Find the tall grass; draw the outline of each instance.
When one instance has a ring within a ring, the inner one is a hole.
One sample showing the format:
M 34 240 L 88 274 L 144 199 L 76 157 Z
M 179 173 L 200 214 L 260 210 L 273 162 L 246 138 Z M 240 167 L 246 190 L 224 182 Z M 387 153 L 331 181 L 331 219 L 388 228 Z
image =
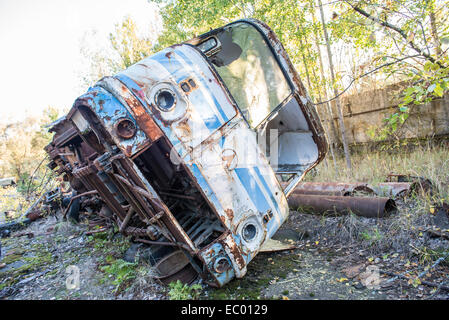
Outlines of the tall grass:
M 439 191 L 439 196 L 449 201 L 449 149 L 442 146 L 430 147 L 432 146 L 420 146 L 411 151 L 403 150 L 364 152 L 360 152 L 352 156 L 352 171 L 346 168 L 345 161 L 342 157 L 336 159 L 337 167 L 335 169 L 329 153 L 327 161 L 321 162 L 311 174 L 306 175 L 304 181 L 331 182 L 365 182 L 373 184 L 384 181 L 389 173 L 394 173 L 425 177 L 431 180 L 434 185 Z

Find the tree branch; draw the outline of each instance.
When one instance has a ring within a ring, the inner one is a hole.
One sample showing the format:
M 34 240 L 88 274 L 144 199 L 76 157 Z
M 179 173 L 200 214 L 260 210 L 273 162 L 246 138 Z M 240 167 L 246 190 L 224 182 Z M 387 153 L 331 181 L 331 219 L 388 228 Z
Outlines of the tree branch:
M 430 55 L 426 53 L 418 47 L 416 45 L 412 40 L 408 40 L 407 34 L 400 28 L 388 22 L 373 16 L 367 12 L 356 5 L 353 5 L 349 0 L 342 0 L 346 3 L 355 11 L 369 19 L 374 22 L 382 26 L 390 29 L 395 31 L 401 36 L 412 49 L 431 62 L 438 64 L 442 68 L 446 68 L 441 62 L 436 60 L 435 58 Z
M 316 103 L 314 104 L 317 105 L 324 104 L 336 99 L 345 93 L 352 85 L 355 81 L 370 74 L 374 73 L 383 68 L 400 62 L 404 60 L 417 57 L 422 56 L 421 54 L 417 54 L 417 55 L 408 56 L 401 58 L 394 58 L 397 60 L 387 63 L 383 64 L 351 80 L 349 84 L 345 89 L 329 100 Z

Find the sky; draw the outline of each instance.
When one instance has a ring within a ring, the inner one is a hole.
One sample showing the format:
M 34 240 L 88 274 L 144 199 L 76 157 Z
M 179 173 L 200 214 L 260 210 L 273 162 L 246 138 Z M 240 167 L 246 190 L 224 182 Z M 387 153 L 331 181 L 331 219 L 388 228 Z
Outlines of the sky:
M 83 0 L 0 0 L 0 76 L 0 123 L 23 119 L 27 115 L 38 115 L 49 106 L 68 111 L 74 101 L 84 90 L 79 76 L 88 68 L 80 51 L 80 46 L 85 35 L 95 31 L 95 45 L 100 48 L 107 45 L 108 34 L 114 30 L 114 24 L 120 22 L 126 15 L 130 15 L 136 23 L 141 33 L 145 32 L 155 20 L 160 24 L 156 5 L 145 0 L 97 0 L 93 1 Z

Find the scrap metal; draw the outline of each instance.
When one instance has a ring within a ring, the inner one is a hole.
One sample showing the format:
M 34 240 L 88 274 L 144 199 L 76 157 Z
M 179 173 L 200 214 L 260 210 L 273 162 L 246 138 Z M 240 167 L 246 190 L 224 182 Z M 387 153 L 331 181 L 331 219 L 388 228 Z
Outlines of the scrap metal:
M 355 193 L 368 194 L 374 194 L 374 190 L 366 183 L 350 183 L 328 182 L 304 182 L 297 185 L 293 191 L 293 193 L 300 194 L 324 195 L 339 196 L 345 196 L 354 195 Z
M 300 194 L 292 194 L 288 199 L 289 206 L 295 211 L 300 207 L 303 212 L 308 210 L 314 213 L 329 214 L 337 213 L 338 214 L 344 214 L 353 213 L 357 215 L 372 218 L 379 218 L 388 216 L 397 209 L 394 200 L 384 197 L 358 197 L 336 196 L 304 195 Z

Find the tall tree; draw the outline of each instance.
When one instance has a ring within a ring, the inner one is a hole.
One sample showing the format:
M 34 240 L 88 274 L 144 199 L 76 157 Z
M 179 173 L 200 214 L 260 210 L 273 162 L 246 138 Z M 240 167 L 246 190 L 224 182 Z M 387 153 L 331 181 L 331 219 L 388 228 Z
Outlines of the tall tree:
M 150 55 L 154 52 L 154 43 L 152 33 L 155 30 L 147 30 L 147 33 L 139 32 L 135 22 L 130 16 L 125 16 L 121 22 L 115 24 L 114 31 L 109 34 L 108 42 L 105 47 L 101 47 L 97 48 L 97 44 L 89 43 L 89 40 L 95 42 L 97 34 L 93 31 L 86 34 L 81 44 L 81 54 L 89 65 L 88 71 L 81 75 L 82 85 L 88 87 L 103 77 L 109 75 L 116 73 L 124 69 Z
M 13 176 L 20 180 L 27 179 L 46 155 L 43 149 L 51 140 L 52 134 L 48 133 L 47 125 L 53 121 L 58 117 L 57 109 L 49 107 L 44 111 L 42 115 L 38 117 L 34 116 L 29 116 L 22 120 L 0 126 L 0 152 L 2 155 L 0 162 L 0 176 Z M 37 174 L 42 175 L 45 168 L 45 164 Z
M 148 36 L 144 37 L 138 35 L 136 23 L 128 16 L 120 23 L 115 25 L 115 32 L 110 33 L 109 37 L 112 47 L 117 53 L 119 57 L 117 68 L 124 69 L 150 55 L 153 51 L 153 44 Z
M 340 99 L 338 95 L 338 89 L 336 80 L 335 75 L 331 49 L 329 37 L 327 31 L 326 24 L 324 16 L 324 12 L 321 0 L 318 0 L 318 2 L 322 24 L 324 36 L 326 43 L 327 52 L 329 65 L 330 74 L 334 93 L 336 97 L 335 102 L 336 100 L 336 105 L 338 116 L 339 121 L 339 125 L 344 152 L 346 163 L 347 168 L 351 170 L 351 162 L 350 153 L 347 141 L 344 122 L 343 113 L 342 111 Z
M 314 1 L 310 0 L 309 4 L 310 6 L 314 28 L 314 33 L 313 35 L 318 57 L 320 73 L 320 80 L 315 75 L 315 81 L 318 85 L 319 101 L 323 101 L 321 94 L 323 92 L 324 101 L 328 101 L 327 88 L 325 74 L 322 57 L 319 40 L 319 28 L 315 14 Z M 333 138 L 330 138 L 329 132 L 332 132 L 334 138 L 338 138 L 337 131 L 335 127 L 333 113 L 329 102 L 325 102 L 325 109 L 323 113 L 327 115 L 328 138 L 332 159 L 333 159 L 334 169 L 337 170 L 336 159 L 334 151 Z

